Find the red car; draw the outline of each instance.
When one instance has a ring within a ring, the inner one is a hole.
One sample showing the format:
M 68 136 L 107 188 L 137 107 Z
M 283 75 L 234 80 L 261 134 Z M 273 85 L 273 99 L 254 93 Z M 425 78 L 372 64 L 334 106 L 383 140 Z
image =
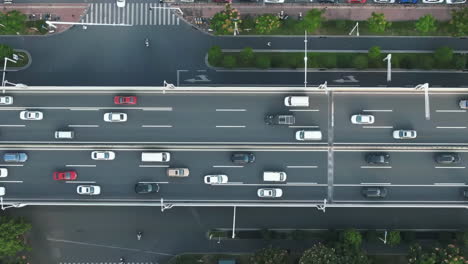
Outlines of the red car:
M 214 2 L 219 3 L 230 3 L 233 1 L 231 0 L 213 0 Z
M 135 105 L 137 102 L 137 97 L 135 96 L 115 96 L 114 99 L 114 103 L 118 105 Z
M 54 172 L 53 175 L 53 179 L 56 180 L 76 180 L 77 178 L 77 173 L 74 171 L 65 171 L 63 172 Z
M 366 0 L 349 0 L 348 3 L 366 3 Z

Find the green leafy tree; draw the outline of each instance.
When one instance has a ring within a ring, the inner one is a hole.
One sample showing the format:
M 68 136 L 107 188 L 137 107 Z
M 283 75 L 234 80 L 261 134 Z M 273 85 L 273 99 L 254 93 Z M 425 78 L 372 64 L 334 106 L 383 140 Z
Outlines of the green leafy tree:
M 415 26 L 416 30 L 422 33 L 426 33 L 433 32 L 437 30 L 437 20 L 430 14 L 426 14 L 418 19 L 418 20 L 415 24 Z
M 256 57 L 256 65 L 257 67 L 262 69 L 266 69 L 271 67 L 271 60 L 268 56 L 262 55 Z
M 451 63 L 453 59 L 453 50 L 450 48 L 446 46 L 445 46 L 437 49 L 434 54 L 434 57 L 439 66 L 445 66 Z
M 461 70 L 465 69 L 467 60 L 466 57 L 466 55 L 460 55 L 455 57 L 454 64 L 456 69 Z M 464 235 L 466 236 L 466 239 L 464 240 L 468 241 L 468 235 Z M 467 234 L 468 234 L 468 232 L 464 232 Z M 468 243 L 464 243 L 467 245 L 468 245 Z
M 23 251 L 27 251 L 31 250 L 29 246 L 25 244 L 24 235 L 33 227 L 28 223 L 27 223 L 21 218 L 12 218 L 5 216 L 0 217 L 0 260 L 10 260 L 16 257 L 17 254 Z
M 0 34 L 9 34 L 11 35 L 24 32 L 26 25 L 26 15 L 16 10 L 15 10 L 4 13 L 0 13 L 0 22 L 3 26 L 0 27 Z
M 381 33 L 383 32 L 391 26 L 391 22 L 386 21 L 385 17 L 383 13 L 378 13 L 372 12 L 372 14 L 368 21 L 369 30 L 372 32 L 377 33 Z
M 452 16 L 450 22 L 449 21 L 450 25 L 451 32 L 453 36 L 464 36 L 468 35 L 468 7 L 466 7 L 461 9 L 455 10 L 452 11 Z
M 223 62 L 222 63 L 224 67 L 229 68 L 233 68 L 235 67 L 237 62 L 235 57 L 231 55 L 228 55 L 223 58 Z
M 248 65 L 248 64 L 252 63 L 253 60 L 255 55 L 254 54 L 253 49 L 250 47 L 246 47 L 240 52 L 239 56 L 241 63 Z
M 282 264 L 287 263 L 287 258 L 288 254 L 286 250 L 282 249 L 275 248 L 269 247 L 270 248 L 265 248 L 258 251 L 250 258 L 250 263 L 253 264 Z
M 313 32 L 317 30 L 321 26 L 324 19 L 322 15 L 323 15 L 324 11 L 323 10 L 315 9 L 310 9 L 306 14 L 303 19 L 300 23 L 300 25 L 302 29 L 312 33 Z
M 459 248 L 452 244 L 447 245 L 447 247 L 443 248 L 436 247 L 428 251 L 423 250 L 421 246 L 417 244 L 411 246 L 408 256 L 408 263 L 411 264 L 466 264 L 467 260 L 462 256 Z
M 255 28 L 258 33 L 263 34 L 267 34 L 276 29 L 278 29 L 281 25 L 280 21 L 278 16 L 270 14 L 267 14 L 257 17 L 255 24 L 256 22 Z
M 213 46 L 209 49 L 208 54 L 208 60 L 210 64 L 215 65 L 219 65 L 221 62 L 223 58 L 223 54 L 221 48 L 218 46 Z
M 341 264 L 340 259 L 336 252 L 334 248 L 331 248 L 324 245 L 320 243 L 317 243 L 311 248 L 305 251 L 301 257 L 298 264 Z
M 340 264 L 371 264 L 371 261 L 363 251 L 361 248 L 354 248 L 342 243 L 335 243 L 334 248 L 335 246 L 336 253 L 340 258 Z
M 357 55 L 359 56 L 356 56 L 352 63 L 353 67 L 359 69 L 364 69 L 368 67 L 368 58 L 366 56 L 362 55 Z
M 400 231 L 390 231 L 388 234 L 387 240 L 387 244 L 391 246 L 395 246 L 400 244 L 401 242 L 401 240 Z
M 239 27 L 242 21 L 240 19 L 240 14 L 238 10 L 234 8 L 232 8 L 231 4 L 226 4 L 225 8 L 226 9 L 222 11 L 215 14 L 211 20 L 210 24 L 211 30 L 212 28 L 216 35 L 220 35 L 233 34 L 234 32 L 235 27 L 235 23 L 233 22 L 237 22 Z
M 434 66 L 434 59 L 432 57 L 428 56 L 424 56 L 420 58 L 419 63 L 420 61 L 420 67 L 418 67 L 426 70 L 429 70 L 433 68 Z
M 335 68 L 337 64 L 337 58 L 335 54 L 331 53 L 327 53 L 323 54 L 320 54 L 318 58 L 321 67 L 331 68 Z
M 14 51 L 13 50 L 11 47 L 3 44 L 0 44 L 0 58 L 3 62 L 5 57 L 12 57 Z
M 360 232 L 355 229 L 348 229 L 343 232 L 343 237 L 342 237 L 344 244 L 352 248 L 360 248 L 362 243 L 362 236 Z
M 381 50 L 379 46 L 375 46 L 371 47 L 368 51 L 368 57 L 372 60 L 380 60 L 381 56 Z

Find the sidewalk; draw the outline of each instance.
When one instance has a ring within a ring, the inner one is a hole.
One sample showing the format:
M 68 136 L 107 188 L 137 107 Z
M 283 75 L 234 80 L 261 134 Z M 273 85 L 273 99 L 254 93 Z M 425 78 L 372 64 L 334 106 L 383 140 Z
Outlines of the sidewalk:
M 34 15 L 36 19 L 42 19 L 46 14 L 50 14 L 53 17 L 59 18 L 55 21 L 66 22 L 79 22 L 82 16 L 84 16 L 88 8 L 88 4 L 0 4 L 2 12 L 6 12 L 14 10 L 17 10 L 27 15 L 27 16 Z M 58 25 L 54 32 L 61 32 L 71 27 L 71 25 Z
M 383 13 L 388 21 L 395 21 L 416 20 L 420 17 L 426 14 L 432 14 L 437 20 L 444 21 L 450 20 L 451 16 L 451 11 L 459 9 L 465 5 L 459 6 L 441 5 L 437 6 L 433 5 L 428 6 L 420 5 L 416 6 L 402 5 L 361 5 L 356 4 L 352 5 L 333 5 L 311 4 L 304 5 L 298 4 L 282 4 L 278 5 L 272 4 L 267 5 L 259 4 L 243 4 L 233 3 L 232 6 L 238 10 L 242 15 L 252 15 L 273 13 L 274 14 L 284 11 L 288 15 L 295 17 L 301 12 L 304 14 L 309 10 L 315 8 L 325 10 L 324 17 L 329 20 L 365 20 L 371 16 L 372 12 Z M 188 4 L 178 3 L 171 6 L 177 6 L 182 9 L 185 17 L 210 17 L 224 9 L 224 5 L 218 4 Z

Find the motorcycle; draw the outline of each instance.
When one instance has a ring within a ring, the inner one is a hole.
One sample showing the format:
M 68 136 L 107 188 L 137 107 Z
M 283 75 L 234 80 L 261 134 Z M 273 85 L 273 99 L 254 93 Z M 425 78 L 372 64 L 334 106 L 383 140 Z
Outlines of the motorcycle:
M 149 44 L 149 40 L 147 37 L 145 40 L 145 46 L 148 47 L 149 47 L 150 43 Z

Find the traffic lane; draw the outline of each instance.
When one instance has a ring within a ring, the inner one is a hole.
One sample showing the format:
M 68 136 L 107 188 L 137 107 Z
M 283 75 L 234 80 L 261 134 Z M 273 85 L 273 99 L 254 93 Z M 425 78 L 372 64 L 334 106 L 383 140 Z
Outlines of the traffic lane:
M 288 182 L 295 183 L 309 183 L 313 182 L 322 183 L 326 181 L 326 166 L 312 170 L 321 172 L 313 175 L 303 172 L 309 169 L 289 169 L 285 166 L 278 166 L 274 164 L 294 164 L 298 166 L 309 166 L 311 161 L 321 164 L 326 158 L 326 152 L 300 152 L 294 151 L 272 152 L 252 151 L 256 156 L 255 163 L 236 168 L 227 168 L 223 166 L 237 166 L 230 161 L 232 151 L 175 151 L 161 149 L 171 153 L 171 161 L 167 163 L 149 162 L 141 162 L 141 151 L 115 151 L 115 159 L 110 161 L 97 161 L 91 159 L 91 150 L 69 150 L 43 151 L 25 150 L 29 157 L 28 161 L 20 165 L 24 167 L 15 167 L 7 180 L 24 181 L 20 186 L 8 187 L 9 197 L 43 197 L 58 198 L 69 195 L 75 195 L 77 184 L 88 184 L 99 185 L 104 189 L 108 189 L 107 185 L 111 185 L 110 189 L 115 189 L 116 193 L 103 192 L 102 197 L 134 197 L 134 185 L 139 182 L 154 182 L 191 185 L 193 189 L 200 188 L 199 184 L 204 186 L 203 176 L 207 174 L 220 173 L 228 174 L 230 182 L 242 182 L 265 185 L 261 177 L 263 169 L 271 169 L 285 171 L 288 175 Z M 77 171 L 78 177 L 76 181 L 64 182 L 53 181 L 52 177 L 53 171 L 70 171 Z M 165 170 L 170 167 L 186 167 L 190 169 L 190 176 L 185 178 L 168 177 Z M 6 185 L 19 185 L 16 183 L 9 183 Z M 158 150 L 150 150 L 154 153 Z
M 386 203 L 397 202 L 418 203 L 437 202 L 435 201 L 446 202 L 453 202 L 468 205 L 468 200 L 463 197 L 463 191 L 468 188 L 468 186 L 460 187 L 462 186 L 426 186 L 422 187 L 414 186 L 402 186 L 380 185 L 381 187 L 385 187 L 387 190 L 387 197 L 383 199 L 367 199 L 362 194 L 363 187 L 374 187 L 372 186 L 340 186 L 334 185 L 334 202 L 363 202 Z
M 351 152 L 335 152 L 335 161 L 334 184 L 341 184 L 381 183 L 402 184 L 413 184 L 458 183 L 464 184 L 466 181 L 466 173 L 468 161 L 468 154 L 459 152 L 461 163 L 444 165 L 435 162 L 435 156 L 443 152 L 411 152 L 377 151 L 373 152 L 357 151 Z M 383 153 L 390 154 L 390 160 L 389 164 L 379 165 L 368 164 L 365 159 L 367 154 L 378 153 Z

